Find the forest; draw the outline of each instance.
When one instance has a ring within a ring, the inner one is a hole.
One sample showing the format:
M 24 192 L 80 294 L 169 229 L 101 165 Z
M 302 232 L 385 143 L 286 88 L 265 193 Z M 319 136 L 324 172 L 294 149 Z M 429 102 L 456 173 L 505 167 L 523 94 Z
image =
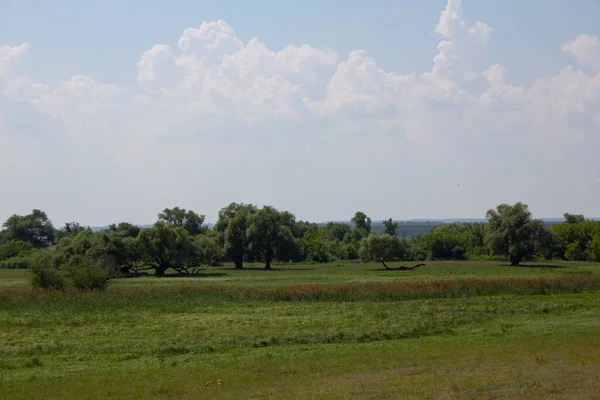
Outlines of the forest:
M 163 209 L 152 227 L 142 228 L 126 222 L 113 224 L 103 231 L 93 232 L 91 228 L 75 222 L 66 223 L 64 227 L 56 229 L 44 211 L 34 210 L 28 215 L 13 215 L 4 222 L 0 234 L 0 269 L 30 269 L 33 273 L 33 286 L 45 288 L 62 288 L 68 286 L 83 289 L 104 289 L 112 278 L 137 276 L 147 274 L 162 276 L 166 274 L 194 275 L 208 267 L 234 265 L 236 269 L 243 269 L 246 263 L 261 263 L 266 271 L 276 265 L 376 261 L 388 270 L 390 262 L 405 261 L 417 264 L 397 269 L 410 269 L 418 267 L 428 260 L 491 260 L 506 261 L 515 266 L 525 261 L 541 260 L 600 261 L 600 221 L 588 220 L 582 215 L 564 213 L 564 222 L 546 227 L 542 220 L 534 219 L 527 205 L 520 202 L 512 205 L 502 204 L 486 212 L 487 222 L 443 224 L 413 238 L 402 238 L 397 235 L 398 225 L 391 218 L 384 222 L 383 233 L 372 233 L 372 220 L 364 213 L 358 210 L 348 223 L 336 222 L 321 224 L 296 220 L 293 213 L 268 206 L 258 207 L 252 204 L 232 203 L 220 210 L 216 224 L 210 229 L 205 223 L 205 216 L 179 207 Z

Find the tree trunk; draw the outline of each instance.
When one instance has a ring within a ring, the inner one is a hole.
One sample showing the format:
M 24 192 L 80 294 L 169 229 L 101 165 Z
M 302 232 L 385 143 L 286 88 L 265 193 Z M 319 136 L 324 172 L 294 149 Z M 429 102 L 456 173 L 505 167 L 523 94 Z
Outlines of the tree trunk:
M 235 269 L 243 269 L 243 259 L 239 258 L 241 259 L 236 260 L 235 263 Z
M 155 276 L 159 276 L 160 277 L 164 276 L 166 271 L 168 268 L 169 267 L 165 266 L 160 265 L 162 266 L 157 266 L 155 270 Z
M 519 266 L 520 262 L 522 257 L 518 256 L 510 256 L 511 267 L 512 266 Z
M 390 269 L 386 264 L 384 260 L 381 260 L 382 265 L 386 268 L 384 269 Z
M 267 258 L 266 261 L 265 266 L 265 270 L 269 270 L 273 269 L 271 267 L 271 258 Z

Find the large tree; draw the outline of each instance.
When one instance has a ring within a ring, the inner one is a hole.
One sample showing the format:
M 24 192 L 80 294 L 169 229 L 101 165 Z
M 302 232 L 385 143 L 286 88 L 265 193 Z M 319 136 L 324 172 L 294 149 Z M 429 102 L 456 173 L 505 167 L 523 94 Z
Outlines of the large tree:
M 490 251 L 494 254 L 506 257 L 510 260 L 512 266 L 518 266 L 524 257 L 535 255 L 536 251 L 540 249 L 547 237 L 545 229 L 542 221 L 533 219 L 527 205 L 519 202 L 513 205 L 503 204 L 498 206 L 496 210 L 491 209 L 487 211 L 486 215 L 489 222 L 489 234 L 487 240 Z
M 357 211 L 354 216 L 351 220 L 355 225 L 356 229 L 363 229 L 370 233 L 371 231 L 371 218 L 369 217 L 364 213 L 360 211 Z
M 201 263 L 197 256 L 197 250 L 192 237 L 188 231 L 180 226 L 172 226 L 165 224 L 162 220 L 155 223 L 154 227 L 142 230 L 138 237 L 139 248 L 142 254 L 142 261 L 147 269 L 154 269 L 156 276 L 163 276 L 168 269 L 172 269 L 178 272 L 187 272 L 196 269 Z
M 373 260 L 382 263 L 385 269 L 392 269 L 385 263 L 391 261 L 403 259 L 406 251 L 402 241 L 395 235 L 385 234 L 378 235 L 372 234 L 362 240 L 360 248 L 360 256 L 363 261 L 369 261 Z M 406 270 L 406 267 L 401 268 Z
M 291 228 L 295 222 L 294 215 L 286 211 L 282 212 L 270 206 L 264 206 L 259 210 L 248 218 L 248 226 L 247 235 L 251 249 L 259 253 L 262 257 L 265 263 L 265 269 L 271 269 L 271 263 L 275 255 L 279 250 L 288 246 L 293 243 L 294 239 Z
M 31 214 L 23 216 L 17 215 L 13 215 L 6 220 L 2 226 L 4 228 L 1 237 L 4 242 L 18 240 L 31 243 L 35 247 L 41 248 L 51 246 L 55 241 L 56 233 L 52 223 L 44 212 L 36 209 L 34 209 Z
M 247 237 L 248 219 L 250 216 L 257 212 L 257 207 L 251 204 L 236 203 L 232 203 L 220 210 L 218 220 L 214 228 L 218 233 L 219 242 L 222 248 L 223 255 L 233 261 L 236 269 L 242 269 L 245 255 L 249 246 L 249 238 Z
M 176 227 L 181 227 L 188 231 L 192 235 L 197 235 L 203 232 L 203 224 L 205 220 L 205 215 L 200 215 L 191 210 L 176 207 L 171 209 L 165 208 L 158 216 L 160 221 L 161 221 L 168 225 Z

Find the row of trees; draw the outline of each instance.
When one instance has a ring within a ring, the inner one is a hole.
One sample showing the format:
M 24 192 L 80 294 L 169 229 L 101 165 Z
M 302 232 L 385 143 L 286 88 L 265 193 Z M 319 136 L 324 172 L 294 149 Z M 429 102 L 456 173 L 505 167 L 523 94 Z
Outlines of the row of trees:
M 387 262 L 396 260 L 505 259 L 517 266 L 523 259 L 535 258 L 600 261 L 600 222 L 587 220 L 581 215 L 564 214 L 566 222 L 546 229 L 542 221 L 533 219 L 526 205 L 519 203 L 512 205 L 503 204 L 487 212 L 488 223 L 459 223 L 443 225 L 422 236 L 410 239 L 402 239 L 396 236 L 397 225 L 390 219 L 384 222 L 385 232 L 377 236 L 371 232 L 371 219 L 362 212 L 357 212 L 349 223 L 330 223 L 323 225 L 297 220 L 292 213 L 267 206 L 259 208 L 251 204 L 232 203 L 219 212 L 218 220 L 212 229 L 205 225 L 205 216 L 181 208 L 163 209 L 153 227 L 143 229 L 125 222 L 111 225 L 104 231 L 95 233 L 88 227 L 72 222 L 57 230 L 44 212 L 37 210 L 26 216 L 12 215 L 2 226 L 0 233 L 0 266 L 11 268 L 51 269 L 63 272 L 74 282 L 92 275 L 96 279 L 116 273 L 126 277 L 150 270 L 160 277 L 169 270 L 192 274 L 209 264 L 215 266 L 229 261 L 239 270 L 248 262 L 263 262 L 265 269 L 271 269 L 273 262 L 295 262 L 324 263 L 336 260 L 378 260 L 388 269 Z

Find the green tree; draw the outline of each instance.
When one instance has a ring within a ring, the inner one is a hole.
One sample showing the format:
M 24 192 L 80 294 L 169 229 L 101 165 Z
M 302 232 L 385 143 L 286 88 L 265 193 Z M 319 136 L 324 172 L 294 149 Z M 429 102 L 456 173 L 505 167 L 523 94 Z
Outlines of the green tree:
M 58 241 L 65 237 L 71 237 L 75 236 L 84 231 L 92 231 L 89 226 L 83 226 L 76 222 L 67 222 L 63 228 L 59 229 L 56 234 Z
M 583 215 L 581 215 L 565 213 L 564 216 L 565 220 L 567 224 L 577 224 L 584 221 L 585 219 Z
M 371 234 L 361 242 L 360 253 L 361 260 L 365 261 L 369 261 L 373 260 L 382 263 L 385 269 L 390 269 L 386 263 L 394 260 L 403 259 L 406 251 L 402 241 L 396 236 L 385 233 L 380 235 Z
M 371 231 L 371 218 L 369 217 L 364 213 L 360 211 L 357 211 L 354 216 L 351 220 L 355 225 L 356 229 L 362 229 L 366 230 L 369 234 Z
M 265 263 L 265 269 L 271 269 L 271 263 L 276 253 L 282 248 L 290 245 L 293 240 L 293 236 L 291 228 L 295 221 L 292 213 L 286 212 L 282 212 L 270 206 L 264 206 L 260 210 L 248 217 L 248 226 L 247 235 L 250 246 L 250 248 L 261 255 Z
M 168 225 L 162 221 L 157 221 L 153 228 L 143 229 L 138 236 L 138 241 L 142 257 L 143 267 L 138 269 L 153 269 L 156 276 L 163 276 L 169 268 L 181 273 L 183 272 L 188 273 L 196 268 L 201 264 L 194 244 L 192 235 L 190 235 L 189 231 L 180 226 L 174 226 Z
M 232 203 L 220 210 L 218 220 L 214 228 L 219 235 L 218 239 L 221 246 L 223 255 L 235 263 L 235 269 L 242 269 L 245 256 L 249 246 L 249 239 L 247 233 L 249 217 L 257 212 L 257 207 L 251 204 L 236 203 Z
M 513 205 L 503 204 L 498 206 L 496 210 L 488 210 L 486 215 L 489 222 L 489 227 L 488 244 L 491 252 L 496 255 L 508 257 L 512 266 L 518 266 L 523 258 L 534 255 L 537 250 L 541 248 L 545 239 L 545 230 L 542 220 L 533 220 L 527 205 L 519 202 Z
M 36 209 L 34 209 L 31 214 L 23 216 L 13 215 L 6 220 L 3 224 L 2 239 L 4 242 L 11 241 L 22 241 L 31 243 L 34 247 L 41 248 L 48 247 L 54 243 L 56 236 L 55 230 L 52 223 L 44 212 Z
M 384 233 L 394 236 L 397 235 L 398 224 L 394 222 L 393 222 L 392 218 L 387 219 L 389 220 L 384 221 Z
M 170 226 L 177 227 L 181 227 L 188 231 L 192 236 L 197 235 L 203 232 L 203 224 L 205 220 L 205 215 L 200 215 L 191 210 L 188 210 L 177 207 L 171 209 L 165 208 L 158 216 L 159 220 Z
M 340 241 L 344 240 L 346 234 L 353 228 L 348 224 L 346 223 L 330 222 L 325 225 L 324 229 L 326 233 L 327 239 L 329 241 L 336 240 Z

